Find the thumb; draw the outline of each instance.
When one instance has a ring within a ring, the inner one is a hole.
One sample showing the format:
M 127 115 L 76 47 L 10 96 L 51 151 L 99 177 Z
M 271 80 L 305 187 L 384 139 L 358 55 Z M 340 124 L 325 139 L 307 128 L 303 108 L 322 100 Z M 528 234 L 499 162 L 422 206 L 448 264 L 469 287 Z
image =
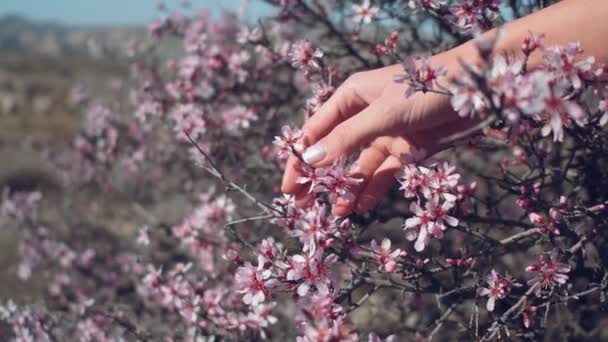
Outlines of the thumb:
M 314 145 L 308 148 L 303 152 L 302 157 L 306 163 L 315 167 L 328 165 L 342 156 L 347 156 L 362 147 L 366 145 L 379 136 L 388 135 L 398 132 L 401 122 L 397 113 L 387 105 L 387 101 L 380 99 L 371 103 L 371 104 L 358 114 L 351 117 L 347 120 L 334 127 L 332 131 Z

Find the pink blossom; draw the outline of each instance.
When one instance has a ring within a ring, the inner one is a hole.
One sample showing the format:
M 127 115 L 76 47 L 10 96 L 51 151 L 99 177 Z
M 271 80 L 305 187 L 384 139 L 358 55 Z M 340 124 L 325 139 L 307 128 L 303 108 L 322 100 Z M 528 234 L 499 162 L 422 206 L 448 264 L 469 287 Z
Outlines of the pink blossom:
M 302 131 L 298 129 L 292 129 L 288 126 L 282 126 L 282 136 L 275 136 L 273 144 L 279 149 L 277 153 L 280 159 L 284 160 L 292 155 L 293 151 L 297 152 L 301 152 L 303 148 L 302 144 L 299 142 L 303 135 Z
M 150 244 L 149 230 L 149 226 L 145 225 L 140 227 L 137 234 L 136 243 L 140 245 L 147 246 Z
M 406 219 L 404 226 L 406 233 L 406 237 L 411 241 L 416 240 L 414 247 L 419 252 L 425 249 L 432 236 L 440 240 L 443 236 L 443 232 L 447 229 L 446 225 L 454 227 L 458 225 L 458 220 L 446 213 L 454 206 L 453 202 L 445 202 L 441 205 L 434 201 L 428 201 L 424 209 L 416 202 L 410 203 L 410 209 L 416 216 Z
M 309 251 L 309 255 L 295 255 L 292 257 L 295 268 L 288 273 L 287 278 L 289 280 L 299 281 L 300 283 L 297 288 L 297 294 L 302 297 L 308 293 L 313 286 L 320 294 L 325 296 L 329 294 L 332 283 L 330 276 L 330 270 L 332 266 L 337 260 L 337 256 L 331 253 L 323 258 L 324 250 L 319 248 L 314 251 Z
M 437 82 L 439 78 L 445 76 L 447 73 L 447 69 L 441 66 L 435 68 L 431 67 L 429 58 L 423 58 L 415 59 L 409 56 L 404 59 L 403 66 L 406 74 L 394 76 L 394 81 L 398 83 L 407 83 L 409 86 L 405 94 L 407 98 L 417 91 L 426 92 L 434 89 L 438 86 Z
M 511 288 L 514 284 L 511 277 L 507 275 L 503 276 L 494 270 L 487 276 L 486 282 L 489 287 L 479 287 L 477 290 L 477 296 L 487 296 L 488 298 L 486 308 L 489 311 L 493 311 L 495 307 L 496 300 L 504 299 L 510 294 Z
M 546 35 L 542 34 L 530 34 L 523 39 L 521 50 L 522 48 L 522 52 L 526 55 L 529 55 L 540 47 L 542 47 L 542 41 Z
M 450 89 L 451 93 L 453 94 L 450 100 L 453 108 L 463 118 L 479 116 L 483 116 L 489 105 L 489 101 L 482 92 L 481 92 L 476 83 L 469 74 L 464 74 L 461 78 L 453 80 Z
M 453 20 L 456 25 L 465 30 L 480 29 L 486 29 L 491 27 L 492 21 L 499 15 L 497 15 L 499 8 L 500 0 L 463 0 L 458 2 L 454 5 L 448 7 L 453 17 Z
M 264 269 L 264 259 L 262 256 L 258 256 L 258 264 L 257 268 L 248 262 L 243 266 L 239 267 L 236 273 L 235 279 L 237 288 L 240 293 L 244 293 L 243 300 L 244 303 L 249 305 L 256 306 L 270 296 L 270 290 L 278 285 L 278 280 L 271 278 L 272 274 L 269 269 Z
M 324 319 L 320 319 L 312 323 L 308 323 L 304 325 L 304 335 L 297 337 L 296 342 L 311 342 L 330 341 L 353 342 L 359 341 L 357 334 L 353 332 L 351 327 L 346 324 L 342 318 L 339 318 L 334 320 Z
M 313 85 L 313 97 L 307 101 L 307 106 L 308 116 L 312 116 L 321 106 L 324 103 L 328 100 L 335 91 L 334 87 L 325 83 L 321 83 Z
M 398 259 L 402 254 L 401 249 L 396 249 L 391 252 L 391 240 L 387 238 L 382 240 L 381 245 L 377 244 L 376 240 L 372 240 L 371 245 L 372 250 L 377 261 L 380 269 L 384 269 L 388 273 L 396 271 Z
M 532 96 L 528 97 L 526 101 L 521 104 L 523 111 L 537 121 L 545 122 L 541 132 L 543 136 L 547 136 L 553 131 L 554 141 L 563 141 L 564 133 L 564 127 L 569 127 L 572 121 L 576 122 L 580 126 L 584 126 L 587 122 L 587 116 L 584 110 L 576 103 L 564 98 L 567 94 L 569 84 L 564 82 L 564 79 L 555 79 L 554 76 L 544 71 L 534 71 L 527 79 L 533 89 L 531 92 Z
M 546 47 L 543 52 L 544 65 L 557 76 L 565 78 L 575 89 L 580 89 L 582 86 L 582 81 L 581 76 L 590 71 L 594 65 L 594 57 L 588 57 L 581 60 L 577 60 L 577 56 L 584 52 L 577 41 L 576 43 L 570 43 L 564 46 L 554 46 Z
M 560 235 L 560 231 L 557 225 L 559 221 L 559 216 L 555 216 L 559 213 L 556 209 L 552 208 L 551 213 L 553 214 L 549 219 L 545 218 L 534 212 L 529 213 L 529 219 L 531 223 L 538 227 L 541 233 L 546 234 L 553 233 L 551 234 Z
M 226 128 L 228 131 L 239 132 L 248 129 L 253 121 L 256 121 L 258 118 L 256 114 L 252 110 L 240 105 L 238 105 L 227 110 L 222 113 L 222 117 Z
M 526 271 L 537 273 L 534 277 L 528 281 L 528 285 L 536 286 L 535 291 L 536 296 L 540 297 L 543 291 L 548 291 L 566 284 L 569 278 L 567 274 L 571 271 L 571 266 L 567 264 L 559 262 L 557 251 L 554 251 L 548 259 L 545 255 L 539 256 L 537 263 L 526 267 Z
M 341 157 L 334 162 L 331 166 L 324 168 L 318 168 L 314 170 L 308 166 L 303 169 L 308 174 L 298 179 L 298 183 L 303 184 L 309 184 L 311 192 L 318 193 L 326 193 L 332 202 L 335 202 L 339 197 L 351 202 L 354 198 L 353 189 L 364 180 L 356 177 L 356 166 L 347 166 L 345 157 Z
M 331 239 L 331 235 L 337 230 L 337 218 L 331 214 L 328 206 L 317 202 L 317 203 L 306 211 L 297 224 L 291 234 L 299 238 L 303 245 L 303 251 L 315 251 L 319 246 L 324 245 Z
M 536 306 L 527 306 L 522 313 L 522 319 L 523 323 L 526 328 L 530 328 L 531 325 L 530 314 L 532 314 L 538 310 L 538 307 Z
M 363 0 L 362 4 L 353 4 L 352 9 L 354 13 L 353 20 L 356 23 L 361 24 L 361 23 L 365 24 L 369 24 L 379 11 L 379 8 L 375 6 L 371 6 L 370 0 Z
M 321 58 L 323 57 L 323 53 L 319 48 L 314 48 L 310 42 L 305 40 L 301 40 L 293 44 L 290 51 L 289 50 L 288 56 L 291 62 L 293 67 L 299 69 L 315 69 L 320 68 Z

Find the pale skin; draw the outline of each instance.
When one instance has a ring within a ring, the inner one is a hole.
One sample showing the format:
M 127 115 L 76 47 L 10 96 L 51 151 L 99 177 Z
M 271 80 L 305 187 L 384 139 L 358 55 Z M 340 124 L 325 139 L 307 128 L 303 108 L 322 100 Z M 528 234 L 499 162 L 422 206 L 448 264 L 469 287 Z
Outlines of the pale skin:
M 356 162 L 358 169 L 357 176 L 364 181 L 353 190 L 356 196 L 355 200 L 349 202 L 340 200 L 332 206 L 335 215 L 346 216 L 353 212 L 363 213 L 374 207 L 396 183 L 395 173 L 401 168 L 400 156 L 409 151 L 411 145 L 424 149 L 430 153 L 435 153 L 441 148 L 438 143 L 443 138 L 462 131 L 475 125 L 475 121 L 460 118 L 451 108 L 448 96 L 434 93 L 417 93 L 406 99 L 404 95 L 406 85 L 393 82 L 393 76 L 404 73 L 401 64 L 354 74 L 343 83 L 334 94 L 304 125 L 304 142 L 309 148 L 304 151 L 304 158 L 314 167 L 329 165 L 339 157 L 362 150 Z M 585 51 L 584 55 L 595 56 L 596 62 L 608 64 L 608 0 L 565 0 L 554 5 L 505 25 L 495 48 L 496 52 L 520 53 L 521 41 L 531 33 L 545 33 L 544 45 L 551 45 L 579 41 Z M 431 57 L 431 66 L 447 66 L 450 75 L 456 75 L 461 67 L 461 61 L 474 64 L 479 57 L 474 42 L 469 42 L 442 53 Z M 299 205 L 305 205 L 311 201 L 307 186 L 295 183 L 301 174 L 300 161 L 293 155 L 287 163 L 282 183 L 283 192 L 295 195 Z M 529 61 L 531 69 L 540 62 L 540 54 L 536 53 Z M 484 34 L 490 38 L 495 35 L 495 30 Z

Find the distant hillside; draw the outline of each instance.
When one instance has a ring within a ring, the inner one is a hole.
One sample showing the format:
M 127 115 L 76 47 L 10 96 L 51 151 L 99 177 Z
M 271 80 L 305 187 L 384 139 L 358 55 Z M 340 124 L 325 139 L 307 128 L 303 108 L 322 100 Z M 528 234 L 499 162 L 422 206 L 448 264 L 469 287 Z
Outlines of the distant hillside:
M 125 43 L 134 39 L 138 40 L 144 38 L 146 34 L 145 28 L 141 27 L 70 26 L 52 23 L 36 22 L 18 15 L 7 15 L 0 18 L 0 53 L 23 53 L 43 55 L 49 57 L 60 57 L 66 55 L 87 55 L 94 58 L 100 58 L 110 54 L 114 55 L 118 51 L 124 50 Z

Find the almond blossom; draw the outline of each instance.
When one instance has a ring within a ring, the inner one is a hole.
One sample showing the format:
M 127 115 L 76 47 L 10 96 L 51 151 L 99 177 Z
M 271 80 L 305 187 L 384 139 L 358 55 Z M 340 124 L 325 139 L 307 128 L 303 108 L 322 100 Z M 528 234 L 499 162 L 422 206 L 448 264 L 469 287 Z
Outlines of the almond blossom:
M 371 248 L 378 263 L 380 268 L 387 272 L 394 272 L 397 267 L 397 260 L 404 252 L 401 251 L 401 249 L 396 249 L 391 252 L 391 240 L 387 238 L 382 240 L 381 245 L 377 244 L 376 240 L 372 240 L 371 244 Z
M 458 225 L 458 220 L 447 214 L 454 205 L 454 202 L 445 202 L 440 205 L 434 201 L 428 201 L 424 209 L 416 202 L 410 203 L 410 209 L 416 216 L 406 219 L 404 226 L 408 240 L 412 241 L 416 241 L 414 247 L 419 252 L 425 249 L 426 246 L 432 237 L 439 239 L 443 238 L 443 232 L 450 226 L 454 227 Z
M 294 269 L 289 272 L 287 276 L 288 280 L 298 281 L 300 283 L 297 287 L 297 294 L 302 297 L 306 295 L 312 288 L 316 289 L 320 294 L 325 296 L 329 294 L 332 283 L 331 277 L 331 268 L 337 260 L 336 254 L 329 254 L 323 258 L 324 250 L 319 248 L 314 251 L 310 251 L 305 255 L 295 255 L 291 258 L 294 262 Z
M 286 160 L 291 154 L 292 156 L 293 151 L 300 152 L 303 148 L 302 143 L 301 145 L 300 141 L 304 133 L 299 129 L 293 129 L 288 126 L 282 126 L 282 136 L 275 136 L 273 144 L 278 147 L 278 157 L 282 160 Z
M 560 235 L 560 231 L 558 226 L 560 219 L 560 215 L 558 210 L 554 208 L 551 208 L 550 213 L 550 218 L 546 218 L 532 211 L 529 215 L 529 219 L 531 223 L 538 227 L 541 233 L 546 234 L 551 233 L 555 235 Z
M 537 263 L 526 267 L 526 271 L 536 273 L 534 277 L 528 281 L 528 285 L 535 286 L 535 293 L 537 297 L 540 297 L 544 291 L 549 291 L 555 288 L 560 287 L 567 283 L 569 279 L 568 273 L 571 271 L 571 266 L 567 264 L 558 261 L 558 255 L 557 251 L 553 251 L 548 259 L 545 255 L 539 256 Z
M 278 280 L 271 278 L 272 272 L 268 269 L 264 269 L 265 262 L 263 256 L 258 256 L 258 266 L 254 267 L 251 263 L 247 262 L 237 270 L 235 278 L 236 284 L 239 292 L 244 293 L 243 302 L 251 305 L 256 306 L 267 299 L 270 295 L 270 290 L 278 285 Z
M 379 8 L 371 5 L 369 0 L 363 0 L 362 4 L 353 4 L 352 9 L 354 13 L 353 20 L 356 23 L 361 24 L 361 23 L 365 24 L 369 24 L 379 11 Z
M 410 97 L 413 94 L 418 91 L 425 93 L 428 91 L 434 90 L 438 85 L 437 80 L 447 74 L 447 70 L 444 66 L 435 67 L 431 67 L 429 58 L 423 58 L 415 59 L 409 56 L 404 59 L 403 64 L 405 74 L 394 76 L 394 81 L 398 83 L 407 83 L 409 86 L 405 94 L 406 97 Z
M 299 69 L 318 69 L 320 66 L 321 60 L 324 54 L 320 49 L 313 47 L 309 41 L 303 40 L 294 43 L 289 52 L 288 55 L 289 58 L 293 67 Z
M 450 100 L 453 108 L 462 118 L 474 117 L 478 116 L 482 117 L 489 106 L 489 101 L 469 74 L 465 73 L 461 78 L 455 79 L 451 82 L 450 91 L 453 95 Z
M 494 310 L 496 301 L 506 298 L 511 292 L 512 285 L 518 285 L 513 282 L 512 278 L 508 275 L 502 276 L 496 270 L 492 270 L 486 279 L 487 287 L 479 287 L 477 290 L 477 296 L 486 296 L 488 297 L 486 305 L 486 309 L 490 312 Z
M 326 193 L 329 197 L 331 202 L 335 202 L 339 198 L 349 201 L 354 199 L 353 189 L 364 180 L 356 177 L 356 165 L 347 166 L 346 159 L 343 156 L 334 162 L 331 166 L 327 167 L 313 168 L 305 165 L 303 168 L 304 175 L 296 181 L 300 184 L 308 184 L 310 193 Z
M 544 64 L 549 70 L 559 77 L 563 77 L 576 89 L 580 89 L 582 86 L 582 77 L 587 73 L 591 71 L 595 62 L 594 57 L 588 57 L 577 61 L 577 55 L 583 53 L 580 43 L 576 42 L 574 43 L 570 43 L 564 46 L 550 46 L 545 48 L 543 54 Z

